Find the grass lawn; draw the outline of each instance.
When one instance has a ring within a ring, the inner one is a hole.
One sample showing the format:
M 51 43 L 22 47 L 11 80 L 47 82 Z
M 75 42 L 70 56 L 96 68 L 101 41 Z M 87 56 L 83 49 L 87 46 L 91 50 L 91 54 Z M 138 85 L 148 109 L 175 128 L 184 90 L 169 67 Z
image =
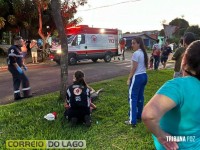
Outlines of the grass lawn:
M 87 145 L 87 149 L 104 150 L 115 149 L 146 150 L 150 150 L 154 149 L 153 141 L 150 133 L 146 129 L 143 123 L 139 123 L 136 128 L 132 128 L 124 124 L 124 121 L 128 119 L 127 115 L 128 109 L 128 104 L 127 100 L 128 94 L 128 88 L 126 84 L 127 76 L 124 76 L 113 79 L 91 84 L 94 89 L 104 88 L 104 92 L 100 94 L 99 99 L 94 102 L 97 106 L 97 110 L 92 113 L 92 126 L 89 128 L 79 125 L 76 127 L 71 127 L 63 117 L 64 108 L 63 105 L 63 101 L 58 100 L 58 92 L 36 97 L 19 102 L 13 103 L 8 105 L 0 106 L 0 149 L 5 149 L 5 144 L 6 140 L 71 140 L 86 140 Z M 160 71 L 148 71 L 149 80 L 145 90 L 145 103 L 149 100 L 163 83 L 167 80 L 172 78 L 173 70 L 162 70 Z M 54 121 L 48 121 L 42 117 L 52 111 L 56 111 L 58 114 L 58 118 Z

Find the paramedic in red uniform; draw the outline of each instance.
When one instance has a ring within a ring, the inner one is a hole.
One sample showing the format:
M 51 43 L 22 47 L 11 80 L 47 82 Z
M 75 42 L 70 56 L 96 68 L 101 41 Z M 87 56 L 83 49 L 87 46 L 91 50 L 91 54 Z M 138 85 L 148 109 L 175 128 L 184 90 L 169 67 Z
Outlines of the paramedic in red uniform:
M 125 54 L 124 56 L 125 51 L 126 39 L 125 38 L 121 38 L 119 43 L 120 45 L 120 50 L 122 54 L 122 60 L 125 60 Z
M 25 72 L 21 69 L 23 68 L 26 72 L 27 68 L 23 63 L 23 55 L 21 51 L 21 47 L 22 47 L 24 41 L 23 41 L 22 37 L 18 36 L 14 38 L 14 45 L 11 46 L 8 50 L 8 57 L 7 61 L 8 65 L 8 69 L 12 75 L 13 80 L 14 96 L 14 100 L 19 100 L 19 99 L 31 97 L 30 92 L 29 80 L 28 79 L 24 73 Z M 25 97 L 21 97 L 20 92 L 20 85 L 22 81 L 22 86 L 23 96 Z

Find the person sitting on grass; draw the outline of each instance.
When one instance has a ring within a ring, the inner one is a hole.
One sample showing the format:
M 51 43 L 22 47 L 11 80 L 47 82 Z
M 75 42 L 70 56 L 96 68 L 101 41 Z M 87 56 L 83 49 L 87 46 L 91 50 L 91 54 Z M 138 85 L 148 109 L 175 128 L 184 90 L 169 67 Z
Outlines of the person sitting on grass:
M 103 88 L 102 88 L 97 91 L 95 91 L 92 87 L 88 86 L 88 87 L 90 90 L 91 99 L 89 100 L 91 100 L 90 107 L 90 111 L 93 112 L 91 111 L 96 109 L 96 106 L 93 102 L 94 100 L 98 98 L 99 94 L 99 93 L 103 91 Z M 92 89 L 92 90 L 91 91 L 91 89 Z
M 67 95 L 66 99 L 65 108 L 67 108 L 65 114 L 68 118 L 68 121 L 72 121 L 71 122 L 72 125 L 76 125 L 78 121 L 79 122 L 85 122 L 85 125 L 89 127 L 90 125 L 91 127 L 91 122 L 90 103 L 90 91 L 86 84 L 84 80 L 84 73 L 80 71 L 76 71 L 74 77 L 75 75 L 75 80 L 72 85 L 70 85 L 67 89 Z
M 104 89 L 101 89 L 96 92 L 95 91 L 95 90 L 87 85 L 84 79 L 84 73 L 81 71 L 76 71 L 74 77 L 74 83 L 70 86 L 68 87 L 67 92 L 67 100 L 65 104 L 66 111 L 65 112 L 65 117 L 69 119 L 68 120 L 72 122 L 73 125 L 77 123 L 78 121 L 81 122 L 85 122 L 86 126 L 90 126 L 91 124 L 91 119 L 90 114 L 92 110 L 96 109 L 96 106 L 91 102 L 98 97 L 99 92 L 100 92 Z

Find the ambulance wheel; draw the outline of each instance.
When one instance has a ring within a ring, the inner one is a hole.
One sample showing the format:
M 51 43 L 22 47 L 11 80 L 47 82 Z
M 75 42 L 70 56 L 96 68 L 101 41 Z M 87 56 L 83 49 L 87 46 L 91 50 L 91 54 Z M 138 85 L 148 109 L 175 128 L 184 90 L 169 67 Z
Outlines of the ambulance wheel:
M 110 62 L 112 58 L 111 54 L 107 53 L 109 54 L 105 54 L 104 59 L 105 62 Z
M 75 55 L 69 55 L 68 60 L 69 65 L 76 65 L 77 63 L 77 59 Z
M 95 58 L 91 60 L 94 62 L 97 62 L 98 58 Z

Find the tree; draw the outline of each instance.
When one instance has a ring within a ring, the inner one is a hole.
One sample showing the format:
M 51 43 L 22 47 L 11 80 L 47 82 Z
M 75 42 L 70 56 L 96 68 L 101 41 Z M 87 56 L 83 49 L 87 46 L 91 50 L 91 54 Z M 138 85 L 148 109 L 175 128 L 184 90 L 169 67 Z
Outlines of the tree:
M 185 31 L 189 26 L 188 20 L 187 22 L 185 19 L 181 18 L 176 18 L 172 20 L 169 24 L 169 25 L 173 25 L 178 27 L 179 28 L 175 34 L 175 36 L 179 37 L 183 36 Z
M 126 32 L 123 34 L 130 34 L 130 32 Z
M 28 39 L 29 37 L 33 38 L 37 38 L 39 37 L 37 33 L 38 24 L 36 23 L 38 16 L 37 10 L 32 0 L 0 0 L 0 23 L 0 36 L 4 36 L 3 32 L 8 32 L 8 31 L 12 33 L 12 36 L 18 35 L 20 34 L 23 38 Z M 2 18 L 4 18 L 4 25 L 2 28 Z
M 51 29 L 54 30 L 55 28 L 54 22 L 52 22 L 51 17 L 51 10 L 46 10 L 47 6 L 44 4 L 48 4 L 49 0 L 0 0 L 0 9 L 1 9 L 3 13 L 0 12 L 0 26 L 1 30 L 0 32 L 10 31 L 14 34 L 20 34 L 24 38 L 28 39 L 29 38 L 39 38 L 39 35 L 40 35 L 43 40 L 47 35 L 47 31 L 46 27 L 47 25 L 51 26 Z M 41 18 L 40 19 L 42 20 L 39 27 L 38 20 L 39 14 L 40 13 L 41 14 Z M 2 24 L 2 21 L 4 21 L 5 26 L 1 28 Z M 40 34 L 37 33 L 38 27 L 40 30 Z M 42 34 L 42 30 L 43 32 L 45 34 Z
M 61 58 L 61 82 L 60 95 L 61 99 L 63 99 L 64 100 L 66 96 L 66 87 L 68 76 L 68 49 L 67 40 L 66 36 L 62 19 L 61 14 L 61 4 L 57 1 L 59 0 L 52 0 L 51 3 L 52 12 L 54 21 L 55 21 L 56 26 L 58 30 L 59 36 L 60 34 L 61 44 L 62 53 Z
M 200 29 L 198 25 L 194 25 L 189 27 L 188 27 L 186 31 L 187 32 L 191 32 L 195 34 L 196 35 L 196 39 L 200 39 Z
M 58 35 L 61 40 L 62 55 L 61 56 L 61 87 L 60 94 L 62 99 L 65 99 L 66 95 L 66 88 L 68 73 L 68 48 L 66 32 L 67 27 L 70 27 L 78 24 L 81 20 L 81 18 L 74 18 L 74 15 L 77 11 L 78 7 L 87 3 L 87 0 L 75 0 L 77 1 L 71 0 L 34 0 L 0 0 L 0 8 L 6 8 L 4 14 L 0 12 L 0 24 L 0 26 L 2 22 L 2 25 L 5 31 L 5 29 L 3 25 L 8 23 L 8 26 L 20 28 L 23 27 L 30 31 L 34 31 L 31 28 L 33 27 L 38 30 L 38 33 L 43 40 L 43 49 L 44 51 L 46 41 L 50 33 L 54 33 L 56 26 L 59 34 Z M 51 27 L 49 31 L 46 27 L 47 25 Z M 10 21 L 6 20 L 9 15 Z M 52 16 L 53 14 L 54 21 L 52 21 Z
M 88 2 L 85 0 L 80 0 L 75 3 L 76 2 L 65 1 L 62 6 L 60 2 L 58 1 L 60 0 L 52 0 L 51 3 L 51 7 L 54 20 L 55 23 L 61 40 L 61 51 L 62 49 L 61 58 L 61 63 L 60 61 L 61 69 L 61 83 L 60 96 L 63 101 L 66 97 L 66 88 L 68 76 L 68 44 L 66 35 L 67 30 L 65 30 L 63 29 L 77 24 L 80 20 L 79 18 L 75 19 L 74 18 L 74 14 L 78 11 L 76 10 L 78 6 L 83 5 Z
M 44 34 L 43 29 L 43 22 L 42 13 L 43 15 L 42 11 L 45 11 L 48 7 L 48 5 L 49 1 L 47 0 L 34 0 L 35 3 L 37 7 L 38 13 L 39 24 L 38 33 L 42 39 L 43 40 L 43 44 L 42 51 L 44 52 L 46 48 L 46 44 L 49 37 L 51 33 L 52 32 L 45 32 Z M 44 61 L 44 53 L 41 54 L 43 54 L 42 57 L 42 61 Z

